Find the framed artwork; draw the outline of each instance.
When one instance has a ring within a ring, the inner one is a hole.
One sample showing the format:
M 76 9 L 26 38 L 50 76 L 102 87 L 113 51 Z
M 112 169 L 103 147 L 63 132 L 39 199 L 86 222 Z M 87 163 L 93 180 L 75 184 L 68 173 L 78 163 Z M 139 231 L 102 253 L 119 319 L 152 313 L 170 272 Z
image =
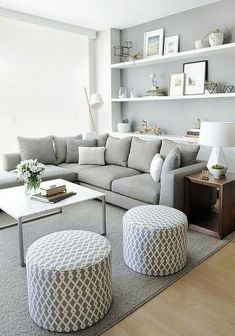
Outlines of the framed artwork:
M 163 47 L 164 33 L 164 29 L 161 29 L 153 31 L 144 33 L 144 53 L 143 51 L 144 58 L 159 56 L 163 54 Z
M 172 96 L 179 96 L 184 95 L 185 76 L 185 74 L 183 73 L 176 73 L 178 74 L 174 74 L 170 75 L 169 88 L 169 95 Z
M 204 60 L 204 61 L 193 62 L 189 63 L 185 63 L 183 66 L 183 71 L 185 74 L 185 89 L 184 93 L 185 95 L 189 95 L 204 94 L 205 92 L 205 80 L 207 80 L 208 65 L 208 61 Z
M 178 53 L 179 49 L 179 35 L 174 35 L 176 36 L 173 36 L 165 38 L 164 43 L 164 55 L 172 54 L 174 53 Z

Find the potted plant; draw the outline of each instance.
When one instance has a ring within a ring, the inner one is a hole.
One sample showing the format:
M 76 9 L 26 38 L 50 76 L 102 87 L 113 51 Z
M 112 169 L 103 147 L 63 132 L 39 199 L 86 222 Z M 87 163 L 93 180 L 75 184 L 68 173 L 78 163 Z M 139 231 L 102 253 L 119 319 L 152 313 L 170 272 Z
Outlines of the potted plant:
M 130 126 L 129 121 L 128 119 L 124 119 L 119 123 L 118 124 L 117 128 L 119 133 L 126 133 L 130 131 Z
M 224 34 L 221 28 L 218 28 L 212 31 L 208 34 L 209 38 L 209 42 L 210 46 L 215 46 L 222 45 L 223 43 L 224 38 Z
M 218 164 L 213 165 L 211 166 L 211 170 L 210 170 L 214 177 L 214 178 L 219 179 L 220 179 L 220 177 L 224 176 L 228 168 Z
M 41 180 L 41 176 L 45 169 L 45 168 L 44 164 L 40 163 L 37 159 L 34 160 L 30 159 L 32 160 L 28 160 L 22 161 L 17 165 L 16 172 L 18 176 L 18 179 L 23 179 L 25 187 L 25 193 L 31 195 L 36 193 L 40 187 Z

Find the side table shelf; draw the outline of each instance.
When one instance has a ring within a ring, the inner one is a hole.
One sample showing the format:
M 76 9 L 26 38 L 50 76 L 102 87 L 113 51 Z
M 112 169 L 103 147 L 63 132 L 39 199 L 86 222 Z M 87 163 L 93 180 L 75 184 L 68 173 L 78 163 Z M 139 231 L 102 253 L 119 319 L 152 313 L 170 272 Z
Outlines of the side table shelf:
M 212 236 L 221 239 L 223 238 L 235 230 L 235 174 L 228 174 L 224 177 L 220 179 L 214 179 L 212 175 L 208 180 L 201 180 L 199 172 L 185 177 L 185 212 L 188 218 L 189 224 L 189 228 Z M 214 197 L 214 204 L 208 203 L 211 198 L 212 201 Z

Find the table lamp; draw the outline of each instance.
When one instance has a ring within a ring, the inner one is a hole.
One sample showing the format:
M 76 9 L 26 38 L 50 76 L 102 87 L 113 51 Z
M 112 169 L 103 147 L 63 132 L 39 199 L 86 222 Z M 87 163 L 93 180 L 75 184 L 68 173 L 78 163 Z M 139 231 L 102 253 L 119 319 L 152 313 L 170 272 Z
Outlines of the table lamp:
M 207 166 L 208 170 L 214 175 L 214 171 L 212 167 L 214 165 L 219 165 L 225 167 L 225 173 L 228 167 L 228 164 L 224 156 L 223 147 L 235 147 L 235 122 L 202 122 L 201 124 L 199 140 L 199 144 L 206 146 L 213 147 L 210 157 L 208 161 Z
M 96 129 L 94 120 L 92 112 L 92 109 L 98 110 L 103 104 L 104 103 L 102 98 L 100 94 L 98 93 L 93 93 L 91 96 L 90 100 L 89 100 L 87 91 L 85 87 L 84 88 L 84 89 L 88 106 L 90 120 L 92 124 L 94 134 L 96 133 Z

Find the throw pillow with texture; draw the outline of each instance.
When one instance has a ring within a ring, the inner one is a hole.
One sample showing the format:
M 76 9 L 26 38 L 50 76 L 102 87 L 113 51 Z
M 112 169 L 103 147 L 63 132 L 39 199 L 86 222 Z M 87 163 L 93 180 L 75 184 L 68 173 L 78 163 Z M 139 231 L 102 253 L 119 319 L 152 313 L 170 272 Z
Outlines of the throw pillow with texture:
M 190 165 L 196 163 L 196 158 L 198 154 L 200 147 L 199 145 L 188 144 L 182 143 L 177 143 L 163 138 L 160 154 L 163 159 L 165 159 L 168 154 L 172 149 L 178 147 L 181 153 L 181 165 L 182 167 Z
M 135 169 L 140 171 L 149 173 L 150 171 L 150 165 L 154 156 L 158 153 L 159 153 L 161 144 L 161 140 L 144 140 L 137 137 L 133 137 L 131 145 L 130 152 L 128 160 L 128 167 L 131 168 Z
M 155 182 L 159 182 L 160 180 L 161 174 L 163 163 L 164 162 L 159 153 L 157 153 L 154 157 L 151 163 L 150 168 L 150 173 L 152 178 Z
M 181 153 L 179 149 L 177 148 L 173 148 L 168 154 L 164 161 L 162 168 L 161 176 L 161 180 L 163 180 L 165 175 L 169 173 L 171 171 L 180 168 L 181 162 Z
M 131 141 L 132 137 L 121 138 L 117 138 L 110 136 L 109 136 L 107 140 L 106 145 L 105 158 L 106 164 L 113 165 L 117 165 L 126 167 L 129 154 Z
M 64 163 L 66 161 L 67 151 L 67 140 L 72 139 L 82 139 L 82 134 L 80 134 L 76 136 L 68 136 L 64 137 L 60 136 L 53 136 L 54 143 L 56 156 L 56 164 Z
M 80 146 L 85 147 L 95 147 L 96 145 L 96 140 L 82 140 L 68 139 L 67 142 L 67 152 L 66 163 L 78 163 L 79 159 L 79 153 L 78 149 Z
M 33 138 L 17 137 L 21 159 L 22 160 L 36 159 L 40 162 L 44 164 L 53 164 L 53 166 L 56 162 L 56 158 L 54 149 L 53 144 L 53 140 L 52 136 L 46 136 L 48 137 Z
M 105 147 L 79 147 L 79 165 L 105 165 Z
M 107 133 L 102 134 L 98 135 L 95 135 L 91 133 L 87 133 L 86 138 L 86 140 L 96 140 L 97 142 L 97 146 L 100 147 L 104 147 L 106 144 L 106 142 L 108 138 L 109 134 Z

